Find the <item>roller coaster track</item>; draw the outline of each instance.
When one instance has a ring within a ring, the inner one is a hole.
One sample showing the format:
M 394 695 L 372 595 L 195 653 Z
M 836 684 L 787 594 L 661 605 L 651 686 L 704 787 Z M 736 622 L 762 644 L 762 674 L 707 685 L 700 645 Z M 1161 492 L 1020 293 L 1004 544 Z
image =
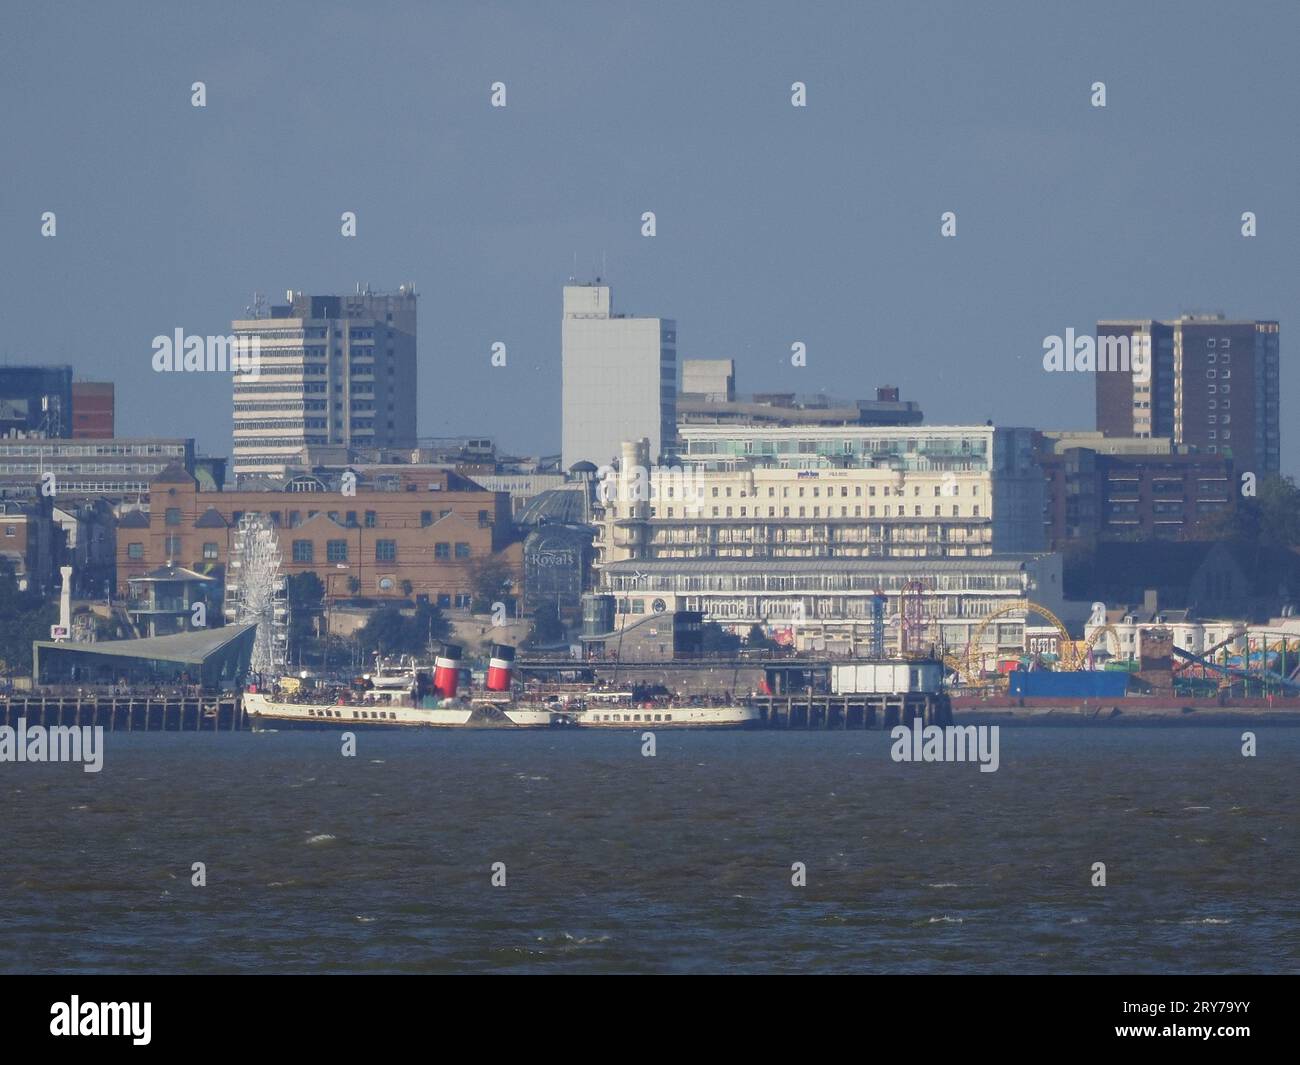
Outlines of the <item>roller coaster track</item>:
M 1060 640 L 1062 666 L 1071 670 L 1079 668 L 1079 656 L 1071 654 L 1072 642 L 1064 623 L 1052 612 L 1039 604 L 1028 602 L 1019 602 L 1006 605 L 983 618 L 971 637 L 962 656 L 944 655 L 945 664 L 960 674 L 968 682 L 980 682 L 984 658 L 987 653 L 982 644 L 989 625 L 998 619 L 1010 615 L 1021 615 L 1027 621 L 1030 615 L 1038 614 L 1057 630 Z

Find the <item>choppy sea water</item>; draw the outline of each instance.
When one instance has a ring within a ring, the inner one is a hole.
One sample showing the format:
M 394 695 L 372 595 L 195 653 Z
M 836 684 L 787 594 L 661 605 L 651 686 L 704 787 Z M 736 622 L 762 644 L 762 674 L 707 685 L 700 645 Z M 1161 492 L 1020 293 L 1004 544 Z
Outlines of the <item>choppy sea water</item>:
M 659 732 L 655 758 L 642 757 L 640 733 L 359 732 L 357 757 L 344 758 L 335 733 L 109 735 L 103 772 L 88 775 L 75 765 L 0 764 L 6 823 L 0 846 L 0 972 L 1300 972 L 1300 730 L 1257 728 L 1258 756 L 1242 757 L 1240 728 L 1003 729 L 1000 770 L 983 775 L 974 764 L 895 764 L 881 732 Z M 1105 862 L 1107 887 L 1090 886 L 1094 862 Z M 191 886 L 194 862 L 205 863 L 206 887 Z M 807 886 L 791 885 L 795 862 L 806 865 Z M 496 862 L 505 863 L 505 887 L 491 886 Z

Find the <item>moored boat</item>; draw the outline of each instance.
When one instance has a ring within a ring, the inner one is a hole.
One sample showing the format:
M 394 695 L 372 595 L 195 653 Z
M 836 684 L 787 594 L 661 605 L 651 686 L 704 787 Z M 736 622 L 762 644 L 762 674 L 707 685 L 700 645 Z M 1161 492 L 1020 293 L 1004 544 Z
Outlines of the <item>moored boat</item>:
M 296 681 L 284 683 L 285 691 L 273 694 L 251 689 L 243 695 L 244 710 L 252 728 L 529 728 L 631 729 L 744 728 L 760 724 L 761 711 L 749 706 L 637 697 L 635 691 L 591 689 L 549 692 L 542 688 L 516 692 L 511 678 L 512 649 L 494 646 L 490 671 L 492 682 L 484 693 L 472 698 L 459 694 L 459 649 L 447 645 L 431 671 L 412 658 L 378 659 L 374 670 L 362 679 L 363 685 L 327 694 L 303 690 Z

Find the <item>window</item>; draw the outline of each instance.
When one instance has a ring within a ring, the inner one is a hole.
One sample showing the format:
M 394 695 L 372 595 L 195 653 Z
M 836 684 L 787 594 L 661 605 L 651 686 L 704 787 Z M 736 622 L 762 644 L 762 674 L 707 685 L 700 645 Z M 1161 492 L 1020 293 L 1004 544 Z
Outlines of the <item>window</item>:
M 421 511 L 420 520 L 421 527 L 429 527 L 433 522 L 432 511 L 426 510 L 425 511 Z
M 435 543 L 435 560 L 446 560 L 450 558 L 450 544 L 445 542 Z
M 397 557 L 397 546 L 395 540 L 387 539 L 376 540 L 375 547 L 375 561 L 395 561 Z
M 455 545 L 455 557 L 458 559 L 468 559 L 471 555 L 470 544 L 458 541 Z
M 295 562 L 304 562 L 311 563 L 314 559 L 314 548 L 313 541 L 309 540 L 294 540 L 292 543 L 292 560 Z
M 469 609 L 472 601 L 472 596 L 468 593 L 457 593 L 455 596 L 455 607 L 458 609 Z
M 348 557 L 347 541 L 343 540 L 329 540 L 327 543 L 327 561 L 332 562 L 346 562 Z
M 181 510 L 178 508 L 167 508 L 165 512 L 165 524 L 168 526 L 177 526 L 181 524 Z
M 181 537 L 178 535 L 169 535 L 165 537 L 165 550 L 168 560 L 173 560 L 181 555 L 182 550 L 181 543 Z
M 448 594 L 439 594 L 437 597 L 437 606 L 441 609 L 449 609 L 451 606 L 451 596 Z
M 480 510 L 478 513 L 478 521 L 480 526 L 486 526 L 492 524 L 491 519 L 491 513 L 487 510 Z
M 128 543 L 127 555 L 129 559 L 140 560 L 143 558 L 143 544 L 139 542 Z M 6 528 L 6 535 L 13 535 L 13 525 Z
M 218 544 L 214 542 L 205 542 L 203 545 L 203 558 L 206 560 L 214 560 L 218 559 Z
M 364 523 L 366 528 L 372 528 L 376 526 L 376 514 L 374 511 L 366 510 L 364 516 Z

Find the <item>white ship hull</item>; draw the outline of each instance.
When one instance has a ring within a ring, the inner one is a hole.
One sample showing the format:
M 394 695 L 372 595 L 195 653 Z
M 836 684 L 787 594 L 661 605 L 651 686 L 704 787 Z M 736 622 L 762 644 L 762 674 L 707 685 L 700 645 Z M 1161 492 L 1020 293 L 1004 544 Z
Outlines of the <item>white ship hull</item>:
M 761 712 L 756 708 L 742 706 L 700 707 L 687 707 L 657 708 L 597 708 L 571 712 L 566 715 L 574 726 L 582 728 L 655 730 L 685 728 L 743 728 L 755 726 L 761 722 Z
M 386 704 L 349 705 L 278 702 L 261 693 L 246 693 L 243 697 L 243 708 L 253 728 L 299 727 L 320 728 L 343 727 L 466 727 L 470 722 L 474 712 L 469 708 L 442 708 L 430 709 Z
M 760 710 L 743 706 L 647 708 L 607 707 L 579 710 L 488 702 L 469 707 L 421 708 L 379 702 L 356 705 L 276 701 L 261 693 L 245 693 L 242 704 L 252 728 L 399 728 L 403 727 L 466 728 L 545 728 L 556 727 L 648 730 L 686 728 L 744 728 L 760 723 Z

